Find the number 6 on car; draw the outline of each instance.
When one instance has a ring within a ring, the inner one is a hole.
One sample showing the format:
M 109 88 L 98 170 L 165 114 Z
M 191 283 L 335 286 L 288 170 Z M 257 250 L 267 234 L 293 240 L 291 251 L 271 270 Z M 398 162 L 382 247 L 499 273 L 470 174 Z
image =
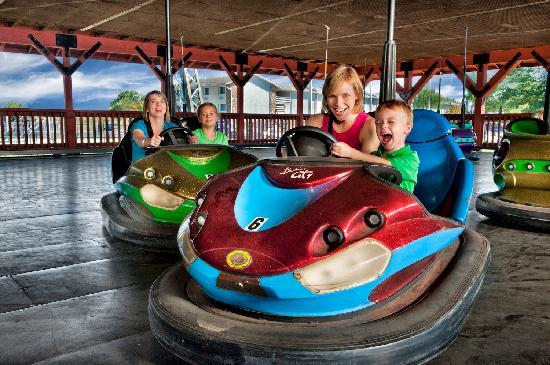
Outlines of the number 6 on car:
M 245 230 L 253 232 L 259 230 L 260 227 L 267 222 L 268 218 L 264 217 L 256 217 L 248 224 Z

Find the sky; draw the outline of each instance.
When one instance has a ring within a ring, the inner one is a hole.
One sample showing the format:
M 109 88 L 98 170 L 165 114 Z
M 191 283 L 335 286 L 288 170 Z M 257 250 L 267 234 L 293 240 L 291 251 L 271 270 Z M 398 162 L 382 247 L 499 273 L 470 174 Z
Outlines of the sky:
M 20 103 L 28 108 L 41 109 L 64 109 L 63 81 L 60 73 L 46 58 L 41 55 L 24 54 L 0 52 L 0 108 L 8 101 Z M 88 59 L 73 75 L 73 92 L 74 108 L 82 110 L 108 110 L 110 101 L 114 99 L 121 90 L 135 90 L 142 94 L 154 89 L 160 89 L 160 82 L 144 64 L 130 64 L 111 61 L 103 61 Z M 462 87 L 455 75 L 444 75 L 441 82 L 441 92 L 443 96 L 461 99 Z M 226 74 L 221 71 L 199 70 L 200 77 L 214 77 Z M 287 77 L 279 76 L 263 75 L 279 83 L 290 83 Z M 436 75 L 431 82 L 431 87 L 437 91 L 439 81 Z M 372 93 L 379 93 L 379 82 L 372 83 Z M 314 87 L 322 87 L 323 80 L 314 80 Z M 371 91 L 370 84 L 366 89 L 367 94 Z

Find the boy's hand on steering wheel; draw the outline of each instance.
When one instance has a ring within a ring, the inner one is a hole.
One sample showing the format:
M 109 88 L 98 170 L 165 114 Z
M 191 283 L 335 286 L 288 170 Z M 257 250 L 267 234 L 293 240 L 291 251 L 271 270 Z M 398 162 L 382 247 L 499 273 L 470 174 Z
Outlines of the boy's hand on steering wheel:
M 331 153 L 334 155 L 341 157 L 351 158 L 353 153 L 354 149 L 344 142 L 336 142 L 331 145 Z
M 192 144 L 197 144 L 198 142 L 198 135 L 191 135 L 189 138 L 189 143 Z

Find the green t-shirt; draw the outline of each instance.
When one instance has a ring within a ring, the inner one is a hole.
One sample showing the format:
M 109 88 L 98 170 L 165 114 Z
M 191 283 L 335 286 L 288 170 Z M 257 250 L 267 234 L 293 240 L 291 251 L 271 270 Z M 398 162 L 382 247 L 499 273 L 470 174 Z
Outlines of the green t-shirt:
M 217 131 L 214 139 L 208 139 L 201 128 L 199 128 L 193 132 L 193 134 L 198 136 L 198 144 L 217 144 L 228 145 L 228 138 L 223 132 Z
M 416 151 L 411 150 L 409 145 L 405 145 L 404 147 L 392 152 L 387 152 L 385 156 L 383 156 L 384 150 L 382 146 L 376 151 L 372 153 L 372 154 L 385 159 L 389 161 L 393 167 L 402 173 L 402 182 L 400 183 L 400 187 L 412 193 L 417 182 L 417 178 L 419 166 L 419 159 Z

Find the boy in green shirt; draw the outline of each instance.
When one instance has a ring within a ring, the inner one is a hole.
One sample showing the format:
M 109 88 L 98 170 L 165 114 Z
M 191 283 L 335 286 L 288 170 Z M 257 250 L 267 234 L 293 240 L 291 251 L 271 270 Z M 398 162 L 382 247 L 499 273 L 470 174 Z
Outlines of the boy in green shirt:
M 388 100 L 377 107 L 375 117 L 376 131 L 380 144 L 378 150 L 369 155 L 362 153 L 359 155 L 347 156 L 347 145 L 342 145 L 342 142 L 334 143 L 332 147 L 333 154 L 344 157 L 348 157 L 371 163 L 386 165 L 391 166 L 401 172 L 402 176 L 402 181 L 399 186 L 412 193 L 417 181 L 419 163 L 419 159 L 417 153 L 411 149 L 405 142 L 407 136 L 410 132 L 413 126 L 413 114 L 409 105 L 401 101 L 393 100 Z

